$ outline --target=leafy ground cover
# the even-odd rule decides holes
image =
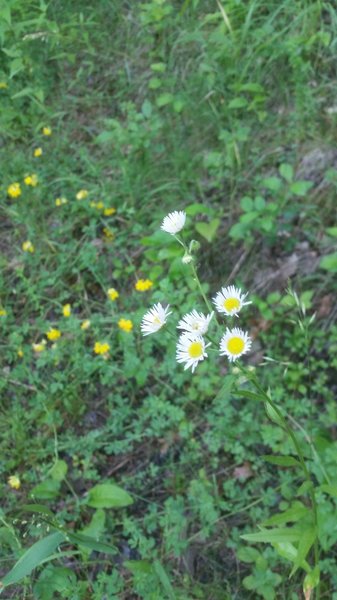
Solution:
[[[336,550],[336,347],[336,196],[337,174],[335,89],[337,20],[334,4],[322,1],[204,0],[135,2],[104,0],[100,2],[11,0],[0,2],[0,34],[1,272],[1,483],[3,498],[0,529],[2,594],[3,598],[134,599],[301,599],[307,564],[313,565],[313,540],[305,535],[310,503],[302,477],[294,468],[294,446],[269,405],[246,396],[250,374],[256,375],[296,432],[316,490],[321,585],[312,573],[305,598],[337,598]],[[177,319],[194,308],[206,312],[193,269],[198,269],[203,294],[210,298],[224,285],[233,284],[249,291],[250,304],[239,321],[254,339],[245,374],[214,351],[192,374],[175,361]],[[145,339],[138,328],[145,312],[158,301],[171,304],[173,326]],[[185,240],[194,240],[192,263],[186,263],[181,245],[159,228],[166,213],[186,210]],[[286,537],[263,539],[270,526],[286,527]],[[261,538],[242,539],[258,531]],[[302,528],[296,538],[291,524]]]

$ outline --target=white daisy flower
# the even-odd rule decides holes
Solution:
[[[182,363],[186,363],[184,369],[185,370],[191,367],[193,373],[198,363],[208,356],[205,350],[211,343],[205,344],[204,339],[200,336],[195,336],[189,333],[184,333],[178,338],[176,357],[177,362]]]
[[[251,338],[247,335],[249,334],[238,328],[233,328],[231,331],[228,327],[225,333],[222,338],[220,342],[220,355],[226,355],[230,361],[234,361],[250,350],[252,342]]]
[[[206,316],[202,313],[198,313],[195,309],[192,312],[185,315],[178,323],[177,328],[198,336],[206,334],[211,320],[214,314],[213,312]]]
[[[145,314],[142,320],[140,328],[144,336],[157,332],[166,322],[167,318],[172,312],[168,312],[169,305],[165,308],[160,304],[162,303],[157,303]]]
[[[161,226],[162,230],[172,235],[176,234],[183,229],[186,219],[186,213],[183,211],[175,211],[168,214],[164,219]]]
[[[236,315],[238,314],[243,306],[251,303],[250,301],[246,302],[244,301],[248,294],[242,293],[240,289],[236,288],[233,285],[228,287],[223,287],[216,295],[212,300],[218,312],[223,313],[229,316]]]

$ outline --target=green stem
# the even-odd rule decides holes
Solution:
[[[198,276],[197,271],[193,262],[192,260],[191,266],[192,272],[195,280],[197,284],[198,288],[205,303],[209,312],[213,312],[213,309],[202,288],[202,286]]]
[[[303,456],[298,440],[293,430],[284,417],[281,411],[266,393],[253,376],[249,373],[240,365],[238,365],[240,369],[248,378],[253,384],[257,390],[263,397],[265,401],[269,403],[277,415],[283,427],[292,441],[298,456],[305,479],[310,485],[308,492],[309,494],[312,507],[314,526],[315,526],[316,534],[314,545],[314,553],[315,567],[319,565],[319,549],[317,533],[318,531],[318,523],[317,506],[314,489],[313,490],[311,477]],[[316,591],[316,599],[320,600],[320,585],[318,584]]]

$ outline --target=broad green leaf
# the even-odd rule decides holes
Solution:
[[[15,584],[28,575],[52,554],[57,547],[65,540],[65,535],[60,532],[55,532],[33,544],[20,558],[14,566],[4,578],[2,578],[2,585],[5,586]]]
[[[134,502],[132,498],[125,490],[114,484],[106,483],[104,484],[99,484],[93,487],[88,493],[87,504],[92,507],[97,508],[116,508],[128,506]]]
[[[39,514],[46,516],[50,518],[54,518],[54,515],[51,510],[43,505],[39,504],[25,504],[20,507],[20,512],[29,512]]]
[[[320,267],[330,272],[335,273],[337,272],[337,252],[330,254],[322,258],[320,262]]]
[[[261,183],[263,187],[264,187],[269,190],[274,191],[279,191],[282,186],[282,182],[280,178],[274,176],[267,178],[263,179]]]
[[[186,214],[193,217],[194,216],[198,214],[212,215],[212,209],[209,207],[201,203],[194,203],[190,205],[185,209]]]
[[[73,589],[76,584],[76,574],[70,569],[65,567],[50,565],[48,565],[41,573],[38,579],[34,586],[34,598],[37,600],[52,600],[56,597],[55,594],[62,594],[67,593],[68,590]]]
[[[237,555],[238,559],[242,562],[248,562],[246,563],[256,562],[256,560],[260,557],[260,553],[255,548],[251,547],[243,547],[238,550]]]
[[[263,522],[263,526],[276,525],[282,525],[289,522],[296,522],[307,516],[310,510],[300,502],[297,501],[288,509],[280,513],[274,515]]]
[[[147,119],[151,117],[152,111],[153,109],[152,104],[147,98],[143,103],[141,108],[142,112],[142,113]]]
[[[220,219],[214,219],[208,223],[204,223],[200,222],[196,223],[195,227],[199,234],[201,235],[210,243],[212,242],[216,234],[218,228],[220,224]]]
[[[285,542],[290,541],[288,542],[298,541],[302,534],[302,530],[298,528],[276,528],[274,529],[266,529],[259,532],[251,534],[247,534],[240,536],[243,539],[250,542],[259,542],[268,543]]]
[[[308,529],[304,530],[299,542],[298,548],[297,555],[294,566],[290,574],[290,577],[294,575],[297,570],[301,567],[303,568],[303,564],[309,552],[315,541],[317,535],[315,527],[309,527]]]
[[[254,199],[254,207],[257,211],[261,211],[265,208],[266,204],[266,203],[265,199],[261,196],[256,196]]]
[[[41,483],[36,486],[31,490],[30,495],[33,498],[37,498],[43,500],[53,500],[58,496],[60,487],[60,482],[52,479],[48,479]]]
[[[307,574],[304,580],[303,587],[304,592],[308,590],[312,590],[316,587],[317,587],[320,581],[320,573],[319,568],[317,565],[311,572]]]
[[[248,103],[248,101],[243,97],[237,97],[230,101],[227,106],[228,109],[238,109],[247,107]]]
[[[171,600],[176,600],[176,597],[173,588],[166,572],[161,563],[157,560],[155,560],[153,565],[155,573],[156,573],[168,598]]]
[[[117,550],[115,547],[107,543],[99,541],[90,536],[87,536],[80,533],[68,533],[67,538],[71,543],[86,547],[93,551],[99,552],[107,554],[112,554],[112,555],[116,554]]]
[[[123,564],[126,568],[130,570],[133,574],[149,574],[153,573],[153,568],[152,564],[147,561],[143,560],[131,560],[127,561],[124,561]]]
[[[334,485],[324,484],[320,486],[319,489],[320,490],[335,498],[337,498],[337,485]]]
[[[330,227],[326,229],[326,231],[329,235],[333,237],[337,237],[337,227]]]
[[[264,455],[261,457],[268,462],[268,463],[280,466],[289,467],[301,467],[301,464],[298,460],[291,456],[278,456],[268,455]]]
[[[104,532],[105,527],[106,515],[105,511],[102,509],[97,509],[93,515],[90,523],[84,528],[80,532],[80,534],[98,539],[100,535]]]
[[[157,97],[156,101],[156,105],[159,107],[163,107],[173,102],[174,98],[173,94],[166,92]]]
[[[248,212],[252,211],[254,207],[254,203],[252,199],[253,198],[247,197],[249,196],[244,196],[240,201],[240,205],[243,211]]]
[[[286,163],[282,163],[279,169],[280,175],[289,183],[291,183],[293,179],[294,174],[292,166]]]
[[[63,460],[57,460],[50,471],[49,474],[54,481],[56,481],[61,482],[66,476],[68,470],[68,466],[66,462]]]
[[[309,181],[297,181],[292,183],[290,187],[290,191],[295,195],[300,197],[304,197],[311,187],[312,187],[313,183]]]

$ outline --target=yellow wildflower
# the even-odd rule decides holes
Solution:
[[[105,355],[109,352],[110,348],[110,346],[108,343],[104,342],[105,343],[100,342],[96,342],[94,346],[94,350],[95,354],[101,355]]]
[[[85,199],[88,195],[88,191],[84,189],[82,189],[77,192],[76,197],[77,200],[81,200]]]
[[[19,490],[21,486],[21,483],[19,477],[15,475],[13,475],[8,478],[8,485],[13,489]]]
[[[17,355],[19,358],[23,358],[24,354],[23,350],[20,347],[17,351]]]
[[[119,294],[117,290],[113,288],[109,288],[107,291],[107,294],[109,298],[111,301],[115,301],[119,296]]]
[[[36,187],[38,183],[38,179],[36,174],[31,174],[33,175],[27,175],[24,179],[24,183],[28,186]]]
[[[5,309],[1,308],[0,309],[0,317],[7,316],[7,311]]]
[[[22,245],[22,249],[25,253],[26,252],[34,253],[35,249],[35,248],[31,241],[27,240]]]
[[[32,346],[33,350],[37,353],[39,353],[43,352],[46,348],[46,340],[42,340],[42,342],[38,343],[33,343]]]
[[[34,157],[40,157],[43,153],[43,151],[41,147],[39,147],[35,149],[33,153]]]
[[[91,321],[88,319],[87,319],[83,321],[81,325],[81,329],[83,330],[87,330],[90,326],[91,325]]]
[[[131,331],[133,328],[133,324],[131,320],[122,318],[118,321],[118,325],[120,329],[126,332],[131,332]]]
[[[0,89],[6,89],[8,88],[8,84],[5,82],[1,81],[0,84]]]
[[[113,233],[109,228],[105,227],[103,229],[104,236],[110,241],[114,238],[114,234]]]
[[[71,305],[68,303],[63,306],[63,316],[65,317],[69,317],[71,314]]]
[[[139,279],[135,284],[135,289],[138,291],[143,292],[148,290],[153,286],[153,282],[151,280],[147,279]]]
[[[7,191],[8,195],[12,198],[16,198],[20,196],[22,192],[21,193],[21,188],[19,183],[17,182],[10,184],[7,189]]]
[[[52,135],[52,129],[48,126],[44,126],[46,127],[43,127],[42,131],[43,135],[48,136]]]
[[[47,338],[51,341],[54,341],[60,338],[61,336],[61,331],[55,328],[50,328],[48,332],[46,334]]]
[[[67,203],[68,202],[66,198],[62,197],[55,199],[55,205],[58,207]]]
[[[109,216],[113,215],[116,211],[116,209],[112,207],[110,208],[105,208],[104,211],[104,216]]]

